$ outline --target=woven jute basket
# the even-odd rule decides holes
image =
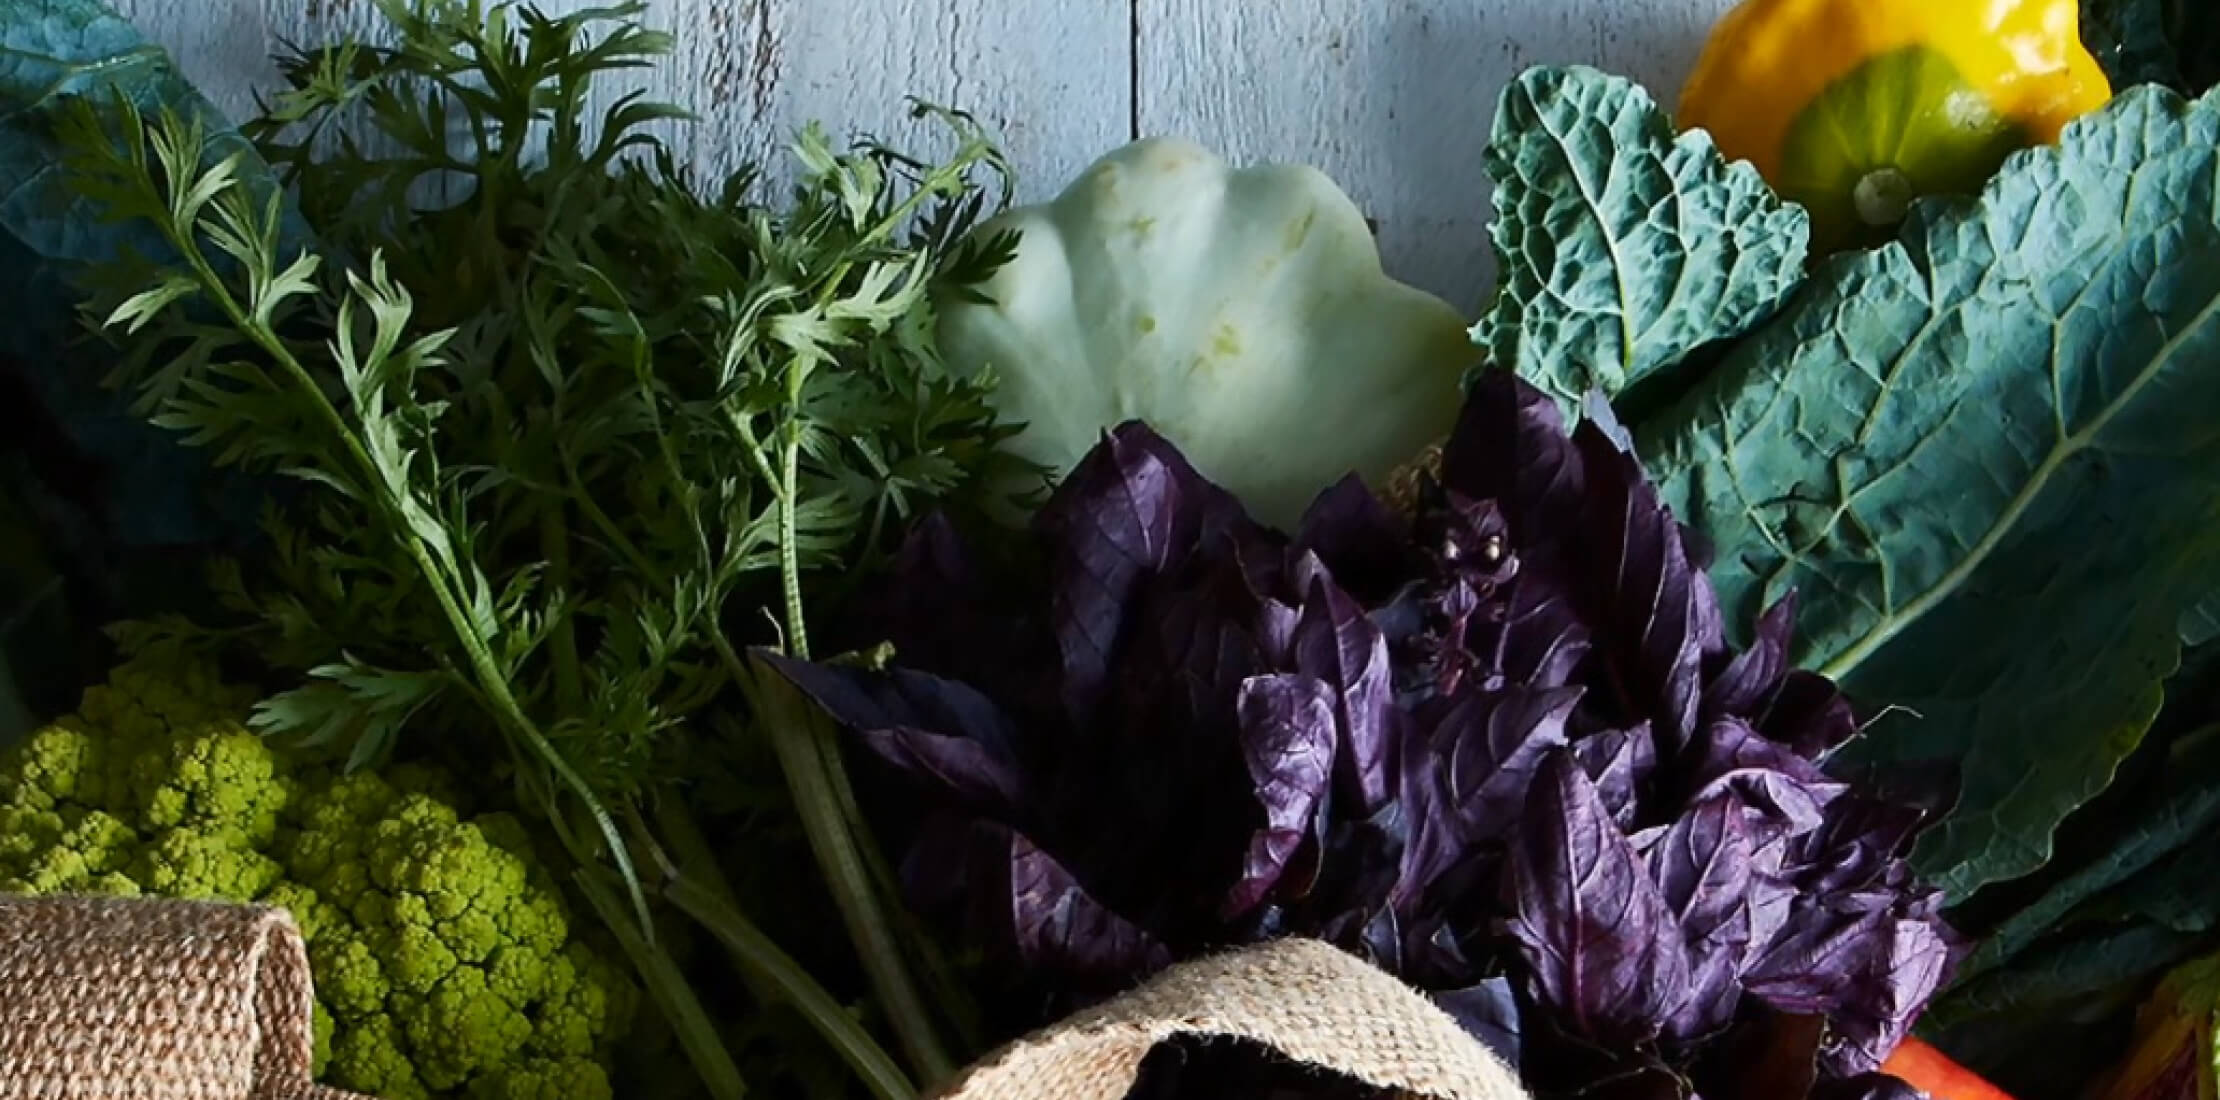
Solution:
[[[287,913],[267,907],[161,900],[0,898],[0,1100],[365,1100],[309,1082],[311,977],[298,928]],[[1118,1100],[1129,1091],[1149,1050],[1166,1039],[1187,1034],[1250,1040],[1304,1063],[1424,1100],[1527,1100],[1512,1073],[1427,999],[1349,954],[1315,941],[1285,940],[1183,964],[1132,992],[1005,1046],[937,1090],[935,1100]]]
[[[168,900],[0,897],[0,1100],[350,1100],[349,1095],[310,1083],[312,981],[301,935],[289,913],[266,907]]]

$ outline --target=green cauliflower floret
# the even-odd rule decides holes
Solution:
[[[404,1054],[419,1085],[436,1096],[510,1087],[486,1080],[546,1051],[559,1051],[595,1069],[630,1016],[611,1013],[606,1005],[637,1003],[630,983],[606,960],[573,939],[560,893],[514,844],[522,830],[506,816],[464,820],[438,792],[452,781],[421,770],[399,770],[391,777],[363,773],[315,778],[300,789],[278,845],[291,877],[317,893],[323,928],[309,940],[312,969],[341,1036],[377,1020],[380,1042],[342,1059],[335,1045],[328,1077],[336,1084],[384,1096],[374,1080],[353,1078],[353,1065],[379,1066],[372,1052],[389,1045]]]
[[[473,1081],[468,1096],[473,1100],[611,1100],[613,1090],[602,1066],[588,1059],[533,1059],[498,1070]]]
[[[610,960],[573,937],[563,899],[520,821],[499,813],[471,819],[459,813],[461,785],[447,772],[415,765],[350,776],[300,764],[242,724],[252,697],[221,684],[204,669],[182,669],[167,677],[141,662],[115,670],[109,683],[87,690],[78,713],[56,721],[0,755],[0,890],[27,893],[94,892],[259,901],[289,910],[302,930],[315,983],[315,1069],[323,1082],[390,1100],[606,1098],[610,1088],[602,1064],[629,1025],[638,992]]]
[[[410,1059],[399,1027],[390,1016],[379,1014],[347,1028],[335,1028],[323,1080],[387,1100],[431,1100],[432,1094],[423,1083]]]
[[[173,728],[172,734],[134,757],[130,771],[131,798],[144,825],[151,828],[189,828],[199,832],[237,834],[244,846],[266,846],[276,832],[280,810],[287,801],[289,782],[271,745],[235,721],[210,721]]]
[[[170,829],[159,834],[154,841],[141,847],[126,874],[151,894],[164,897],[229,900],[258,900],[281,879],[284,870],[275,860],[245,844],[228,832],[201,833],[183,829]]]
[[[51,809],[64,805],[107,805],[115,802],[105,785],[108,770],[101,749],[106,743],[75,722],[66,720],[38,730],[8,751],[4,764],[0,769],[0,802],[16,806]]]
[[[59,810],[0,804],[0,892],[39,894],[92,893],[128,896],[138,893],[135,882],[121,874],[136,850],[137,836],[117,818],[105,813],[69,807]]]

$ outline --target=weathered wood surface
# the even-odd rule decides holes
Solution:
[[[999,130],[1022,172],[1021,198],[1044,198],[1104,151],[1136,136],[1175,134],[1198,140],[1236,161],[1297,160],[1325,169],[1378,221],[1390,270],[1471,310],[1488,286],[1487,196],[1479,158],[1501,85],[1526,65],[1588,63],[1639,78],[1669,105],[1708,27],[1732,0],[652,0],[651,21],[678,34],[679,50],[646,86],[700,114],[683,147],[697,169],[714,178],[738,163],[771,160],[794,128],[815,118],[837,133],[865,131],[900,142],[918,135],[905,123],[904,97],[913,95],[970,109]],[[267,58],[287,41],[312,43],[377,23],[372,0],[118,0],[227,110],[244,113],[273,74]],[[594,0],[542,0],[551,11]]]

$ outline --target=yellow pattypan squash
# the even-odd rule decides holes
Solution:
[[[1890,232],[1918,195],[1975,193],[2012,150],[2055,140],[2065,123],[2104,104],[2112,95],[2106,77],[2080,40],[2076,0],[1746,0],[1717,24],[1678,105],[1681,125],[1708,130],[1728,157],[1749,160],[1782,195],[1807,207],[1812,217],[1815,248],[1832,249],[1870,243]]]

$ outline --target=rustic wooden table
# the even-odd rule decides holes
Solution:
[[[1541,63],[1589,63],[1638,78],[1669,105],[1706,31],[1732,0],[651,0],[651,21],[678,34],[678,52],[647,81],[652,94],[687,105],[702,117],[683,145],[704,175],[771,154],[796,125],[815,118],[835,129],[904,138],[902,98],[913,95],[970,109],[998,128],[1022,171],[1023,198],[1050,195],[1097,155],[1136,136],[1174,134],[1200,141],[1237,161],[1298,160],[1331,174],[1378,223],[1390,270],[1471,310],[1488,284],[1487,199],[1479,159],[1499,89],[1518,69]],[[372,0],[119,0],[120,8],[177,55],[186,71],[235,114],[252,108],[252,89],[272,75],[267,58],[284,41],[315,42],[378,22]],[[548,11],[580,7],[600,0],[540,0]]]

